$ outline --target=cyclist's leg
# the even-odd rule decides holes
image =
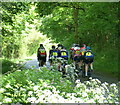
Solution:
[[[76,56],[76,69],[79,70],[79,64],[80,60],[79,56]]]
[[[88,74],[88,66],[90,65],[86,64],[85,65],[85,76],[89,75]]]
[[[86,59],[84,60],[85,66],[85,76],[89,75],[88,74],[89,61],[90,60]]]
[[[52,65],[52,59],[49,59],[50,65],[51,67]]]
[[[47,66],[46,65],[46,58],[45,56],[43,65]]]
[[[41,66],[45,65],[44,64],[44,60],[42,58],[41,62]]]
[[[93,69],[93,63],[90,63],[90,67],[92,71]]]
[[[74,60],[73,65],[74,63],[74,69],[76,69],[76,56],[72,59]]]
[[[40,58],[39,60],[39,68],[41,65],[42,60]]]
[[[93,64],[94,58],[91,58],[90,63],[90,67],[92,71],[93,69]]]
[[[79,64],[78,62],[79,66],[80,72],[82,70],[83,62],[82,56],[80,56],[79,59]]]

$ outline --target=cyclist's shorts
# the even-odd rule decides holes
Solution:
[[[80,61],[83,60],[84,60],[84,56],[80,56]]]
[[[84,63],[87,64],[92,63],[94,60],[94,58],[92,57],[88,58],[84,58]]]
[[[78,61],[79,63],[80,59],[80,56],[75,56],[74,59],[74,61]]]

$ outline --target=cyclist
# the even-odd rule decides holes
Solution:
[[[79,65],[81,71],[82,69],[82,67],[84,58],[84,54],[86,50],[86,46],[87,45],[84,44],[80,45],[80,62]]]
[[[58,57],[61,57],[61,53],[60,50],[62,49],[62,45],[60,44],[57,45],[59,46],[55,49],[58,51]]]
[[[79,74],[79,68],[80,56],[80,48],[78,44],[76,44],[74,50],[74,69],[77,69],[77,71],[75,70],[76,73]]]
[[[94,56],[93,52],[92,52],[90,47],[88,45],[86,48],[86,53],[85,51],[84,56],[85,70],[85,76],[88,76],[88,69],[90,65],[90,69],[93,70],[93,66]]]
[[[65,76],[66,72],[65,67],[67,64],[68,56],[68,52],[64,46],[63,45],[61,51],[60,49],[61,57],[62,58],[64,59],[61,59],[60,67],[63,67],[61,68],[62,70],[63,78]]]
[[[73,61],[74,49],[76,44],[73,44],[71,48],[70,49],[70,60]]]
[[[40,44],[40,46],[37,51],[37,59],[39,62],[39,67],[44,65],[46,61],[46,57],[47,57],[46,51],[43,45],[44,44]]]
[[[64,46],[63,45],[61,50],[60,51],[62,59],[63,58],[66,60],[68,60],[68,52]]]
[[[57,58],[58,54],[58,51],[56,50],[54,45],[53,45],[51,50],[49,52],[49,57],[50,65],[52,65],[53,59]]]

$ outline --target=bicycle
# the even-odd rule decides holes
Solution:
[[[59,61],[58,71],[62,72],[62,76],[65,77],[66,75],[66,68],[65,67],[68,63],[68,61],[63,58],[59,57],[61,58],[57,58],[59,59],[58,63]]]

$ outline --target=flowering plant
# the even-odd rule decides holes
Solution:
[[[2,82],[2,87],[0,90],[1,97],[0,99],[1,103],[46,103],[118,103],[119,101],[118,88],[120,83],[114,84],[116,83],[110,84],[106,83],[100,83],[102,82],[97,79],[94,79],[90,78],[90,81],[86,81],[83,83],[81,83],[78,79],[76,82],[76,86],[73,87],[73,83],[68,80],[64,78],[62,78],[61,73],[57,71],[52,71],[45,69],[47,68],[42,68],[41,70],[29,69],[23,70],[19,70],[12,73],[11,74],[3,75]]]

